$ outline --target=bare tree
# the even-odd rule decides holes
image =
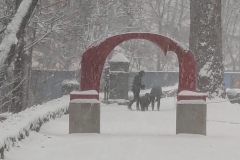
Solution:
[[[24,0],[20,3],[16,3],[17,10],[14,16],[4,30],[4,32],[2,36],[3,37],[2,41],[0,45],[0,53],[1,57],[0,64],[0,80],[2,83],[5,79],[6,81],[7,69],[11,63],[13,58],[17,51],[17,46],[21,46],[19,42],[21,42],[20,40],[24,33],[24,31],[38,1],[39,0]],[[14,108],[14,112],[18,112],[22,110],[21,105],[20,108]],[[1,83],[0,86],[2,85]]]

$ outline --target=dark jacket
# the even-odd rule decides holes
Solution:
[[[142,78],[138,73],[134,78],[132,85],[132,91],[136,93],[140,93],[140,89],[141,89],[143,85],[142,84]]]
[[[162,87],[160,86],[156,86],[152,88],[150,93],[152,97],[153,96],[157,98],[161,98],[162,94]]]

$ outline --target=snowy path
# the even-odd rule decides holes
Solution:
[[[168,98],[161,101],[162,107],[160,112],[154,111],[145,112],[131,111],[127,110],[126,106],[102,105],[101,112],[101,134],[68,134],[68,115],[54,121],[44,124],[39,133],[32,132],[28,138],[18,143],[17,147],[13,148],[10,152],[6,152],[6,160],[95,160],[144,160],[148,159],[153,160],[176,160],[211,160],[215,159],[220,160],[235,160],[240,159],[240,106],[227,103],[213,103],[208,106],[208,111],[207,136],[193,135],[175,135],[175,126],[176,116],[174,102],[172,98]]]

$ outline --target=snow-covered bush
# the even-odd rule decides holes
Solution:
[[[12,114],[7,117],[8,118],[1,123],[0,124],[0,158],[4,159],[4,151],[7,151],[19,141],[25,138],[25,137],[29,136],[31,130],[32,131],[36,131],[36,132],[40,131],[41,126],[45,123],[52,119],[58,118],[65,114],[69,113],[68,112],[69,100],[70,102],[69,96],[64,96],[64,97],[50,101],[44,104],[35,106],[27,109],[17,114]]]
[[[62,95],[67,95],[71,93],[73,91],[79,91],[80,87],[80,85],[78,81],[79,80],[73,79],[69,80],[64,80],[62,83]]]
[[[238,88],[234,89],[228,89],[226,90],[227,96],[230,102],[233,103],[239,103],[240,105],[240,89],[236,89]]]

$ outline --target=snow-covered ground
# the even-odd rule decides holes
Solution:
[[[31,132],[29,137],[20,142],[5,155],[5,160],[80,160],[147,160],[145,159],[157,160],[161,159],[166,160],[216,160],[236,160],[240,159],[240,108],[239,104],[230,104],[229,102],[215,103],[209,103],[208,106],[207,136],[195,135],[175,135],[176,121],[176,114],[174,98],[165,98],[161,100],[161,111],[150,111],[146,112],[136,111],[131,111],[127,110],[126,106],[117,106],[116,104],[108,105],[101,104],[101,134],[68,134],[68,115],[45,124],[41,128],[40,132]]]

